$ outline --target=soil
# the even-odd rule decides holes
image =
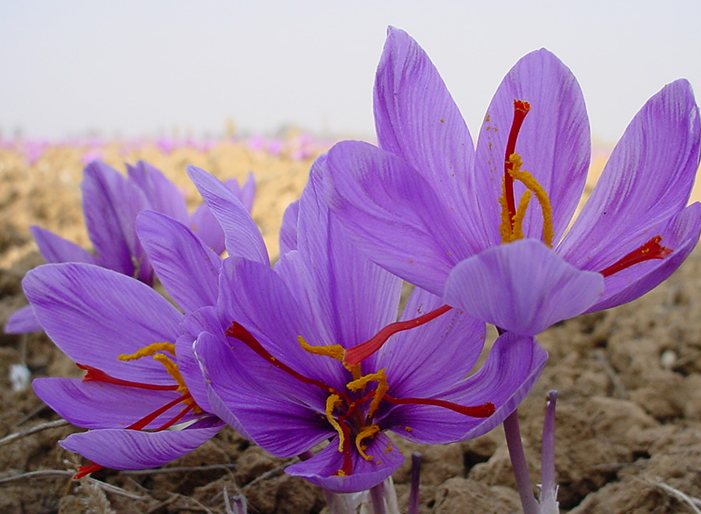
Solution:
[[[558,324],[538,337],[551,356],[543,375],[519,410],[522,433],[534,485],[538,483],[540,440],[548,390],[558,389],[556,462],[561,512],[573,514],[604,513],[658,514],[696,512],[690,504],[701,495],[701,253],[698,249],[668,281],[634,303]],[[272,457],[228,428],[194,452],[158,470],[142,472],[97,471],[90,480],[73,481],[70,477],[81,458],[61,449],[55,442],[80,429],[65,424],[28,389],[13,391],[10,374],[11,365],[25,363],[33,376],[80,376],[71,362],[41,333],[19,336],[0,333],[0,512],[36,514],[61,513],[224,513],[230,497],[244,495],[250,513],[322,513],[325,504],[322,492],[301,479],[284,475],[283,468],[290,462]],[[89,248],[81,213],[79,186],[87,148],[55,145],[30,161],[18,149],[0,149],[0,323],[4,324],[9,314],[26,303],[19,284],[25,272],[43,262],[27,228],[35,223]],[[255,172],[258,188],[253,214],[273,255],[277,253],[277,232],[284,208],[300,194],[312,159],[298,159],[285,152],[274,155],[241,142],[219,144],[205,150],[188,147],[165,150],[152,144],[128,150],[116,143],[100,146],[99,156],[120,170],[124,163],[145,159],[155,165],[186,191],[193,208],[198,198],[185,173],[186,164],[196,164],[222,178],[244,179],[250,170]],[[421,513],[450,514],[521,512],[501,428],[476,440],[442,446],[419,446],[397,441],[406,454],[422,452]],[[393,475],[402,511],[406,512],[410,475],[409,460]],[[18,433],[24,434],[8,441],[1,438]]]

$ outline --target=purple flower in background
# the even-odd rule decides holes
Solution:
[[[370,489],[388,477],[405,459],[384,432],[390,431],[417,442],[437,444],[468,439],[489,431],[509,415],[532,387],[548,356],[533,338],[509,334],[499,337],[481,370],[467,378],[484,345],[484,324],[455,310],[428,323],[413,323],[413,329],[400,331],[378,352],[352,367],[342,364],[345,350],[379,333],[395,324],[402,281],[362,257],[330,216],[322,195],[323,156],[315,164],[302,197],[285,215],[281,232],[283,254],[273,270],[259,259],[230,258],[223,261],[217,307],[201,310],[199,319],[189,318],[192,333],[199,333],[194,351],[206,374],[213,411],[263,448],[280,458],[301,455],[326,440],[330,443],[312,458],[286,468],[288,473],[305,478],[331,492],[352,492]],[[222,203],[219,193],[225,189],[210,176],[191,168],[191,176],[213,211]],[[416,287],[404,311],[405,319],[441,306],[441,299]]]
[[[148,209],[163,213],[193,228],[198,236],[219,255],[224,249],[224,234],[206,205],[202,205],[190,216],[183,193],[157,169],[142,160],[134,166],[128,165],[128,178],[124,176],[103,162],[95,161],[86,166],[81,186],[83,210],[88,234],[94,246],[95,255],[49,231],[36,226],[30,228],[42,255],[48,263],[79,262],[94,264],[136,278],[149,285],[153,284],[153,269],[136,234],[135,223],[138,212]],[[35,317],[30,305],[15,312],[9,319],[5,327],[7,333],[23,333],[42,329]],[[252,173],[241,188],[235,180],[226,181],[227,186],[250,212],[255,192],[255,185]]]
[[[572,73],[548,50],[534,51],[520,60],[502,81],[486,113],[475,151],[468,128],[432,62],[416,42],[402,31],[390,27],[375,81],[374,108],[379,147],[347,140],[331,148],[327,162],[331,208],[356,243],[375,262],[408,281],[444,298],[446,303],[503,329],[533,336],[559,320],[619,305],[641,296],[669,276],[695,247],[701,228],[701,203],[686,206],[699,162],[699,115],[689,83],[682,79],[669,84],[647,102],[633,120],[613,152],[594,191],[574,223],[570,223],[584,188],[590,156],[589,124],[581,91]]]
[[[77,452],[97,464],[81,468],[79,476],[101,468],[136,469],[159,466],[188,452],[205,442],[221,428],[222,423],[212,412],[204,379],[192,353],[192,345],[199,334],[190,330],[190,318],[198,319],[216,304],[221,258],[184,224],[162,213],[145,211],[136,219],[136,233],[161,283],[182,312],[154,290],[138,280],[94,265],[79,263],[47,264],[29,272],[23,282],[25,293],[42,327],[59,348],[88,373],[82,380],[59,378],[39,378],[33,383],[36,394],[65,419],[91,431],[70,436],[61,443],[64,448]],[[225,221],[227,251],[232,255],[256,260],[268,267],[268,257],[254,252],[264,244],[246,208],[226,186],[217,181],[219,203],[211,205],[214,215]]]

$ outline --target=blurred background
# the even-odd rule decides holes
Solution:
[[[561,58],[579,78],[588,105],[593,134],[603,142],[615,142],[640,106],[666,83],[684,76],[700,91],[701,0],[577,1],[433,1],[407,0],[334,2],[309,0],[283,1],[88,0],[28,0],[0,2],[0,139],[47,138],[52,140],[93,136],[108,138],[161,137],[215,137],[257,134],[274,135],[293,127],[319,137],[348,137],[373,138],[372,91],[374,73],[389,24],[405,29],[423,46],[437,66],[474,133],[498,82],[517,59],[534,48],[547,47]]]

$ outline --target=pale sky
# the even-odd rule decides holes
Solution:
[[[60,139],[96,132],[108,137],[156,136],[165,134],[222,135],[227,118],[232,118],[240,132],[271,134],[287,123],[312,132],[373,138],[372,87],[388,24],[404,29],[422,45],[437,66],[474,134],[498,82],[521,55],[543,46],[554,52],[572,69],[584,90],[594,135],[615,142],[633,115],[651,95],[672,80],[685,76],[701,95],[701,0],[480,1],[400,0],[351,1],[85,0],[5,0],[0,3],[0,135],[11,138],[19,128],[24,137]]]

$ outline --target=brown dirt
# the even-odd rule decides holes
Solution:
[[[560,507],[571,514],[606,513],[681,513],[694,511],[661,483],[695,498],[701,498],[701,267],[701,251],[696,251],[671,279],[638,301],[606,312],[584,316],[552,327],[539,338],[551,357],[544,374],[518,412],[534,484],[538,482],[540,440],[547,390],[559,389],[556,452]],[[323,494],[312,485],[281,472],[284,461],[272,457],[227,429],[193,453],[155,472],[134,473],[100,470],[93,477],[116,487],[108,491],[86,480],[72,481],[69,473],[80,460],[55,443],[77,429],[67,425],[39,431],[0,446],[0,513],[171,513],[224,512],[224,494],[245,494],[251,513],[320,513],[324,507]],[[42,262],[27,228],[36,223],[84,246],[89,246],[80,209],[81,148],[53,147],[31,166],[15,151],[0,150],[0,323],[25,302],[19,285],[24,272]],[[453,514],[519,512],[520,508],[501,429],[473,441],[433,447],[398,442],[407,455],[420,450],[424,457],[421,494],[422,513]],[[154,147],[123,153],[115,143],[102,152],[106,161],[121,170],[123,161],[149,160],[185,190],[194,206],[197,197],[185,174],[186,164],[196,164],[222,178],[244,178],[250,169],[256,173],[258,193],[253,214],[273,254],[277,253],[277,232],[284,207],[301,192],[311,160],[298,161],[249,150],[243,145],[219,145],[206,154],[189,148],[164,155]],[[25,361],[34,376],[67,376],[75,373],[72,365],[44,335],[15,336],[0,333],[0,438],[59,418],[30,392],[12,392],[8,375],[10,365]],[[407,505],[409,462],[394,475],[401,505]],[[29,471],[46,474],[25,476]]]

